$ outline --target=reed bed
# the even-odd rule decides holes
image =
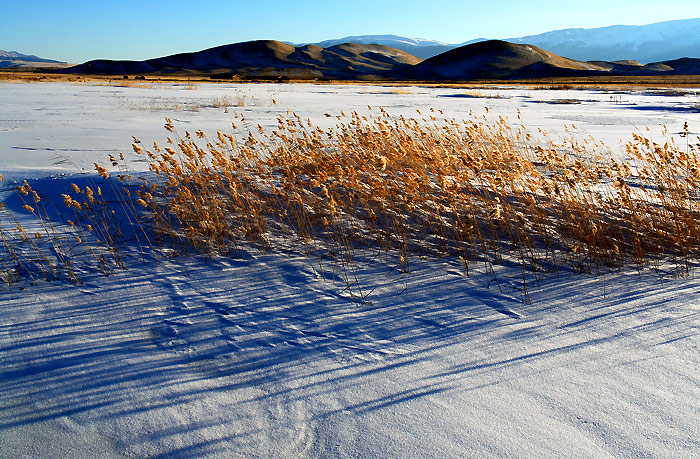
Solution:
[[[154,229],[162,240],[176,241],[201,253],[225,253],[245,241],[266,250],[277,240],[293,240],[311,256],[338,256],[344,265],[351,265],[358,254],[396,253],[402,271],[409,271],[411,255],[459,256],[467,271],[471,262],[514,263],[532,273],[564,266],[587,272],[622,268],[628,261],[641,266],[671,259],[686,271],[698,257],[697,192],[700,170],[697,158],[698,144],[675,145],[671,140],[661,145],[637,134],[626,147],[627,159],[615,159],[607,147],[590,139],[577,142],[575,135],[558,143],[509,124],[505,119],[474,118],[464,121],[443,118],[438,110],[418,119],[394,118],[380,108],[374,117],[341,114],[337,126],[323,130],[296,115],[278,119],[276,128],[267,133],[260,125],[242,138],[220,132],[211,140],[201,131],[168,140],[168,145],[147,150],[134,143],[135,151],[146,158],[155,178],[139,187],[139,203],[148,210]],[[247,120],[241,115],[237,122],[244,126]],[[170,121],[164,127],[173,133]]]
[[[114,214],[101,199],[101,192],[99,186],[94,193],[88,186],[85,192],[88,196],[82,204],[65,194],[61,196],[69,211],[49,199],[44,198],[25,180],[16,189],[18,205],[30,218],[22,218],[15,212],[9,210],[5,204],[0,203],[0,282],[10,284],[26,277],[34,281],[41,279],[48,281],[62,279],[79,283],[79,275],[86,267],[95,268],[105,275],[110,275],[116,266],[124,267],[117,248],[121,239],[114,238],[111,233],[118,231],[119,225],[107,218],[105,213]],[[73,192],[83,192],[77,185],[73,184]]]
[[[227,114],[231,108],[240,108],[248,106],[260,106],[267,105],[272,106],[277,103],[276,99],[272,96],[269,102],[257,99],[254,95],[241,91],[237,91],[217,97],[213,97],[208,101],[197,99],[185,99],[173,97],[156,97],[139,100],[135,100],[125,96],[115,96],[116,103],[119,107],[134,111],[183,111],[198,112],[202,110],[214,108],[219,109],[223,109]],[[172,89],[182,89],[182,86],[177,86]],[[136,85],[134,87],[140,87]]]
[[[596,273],[633,264],[640,267],[671,262],[685,275],[700,256],[698,189],[700,182],[699,143],[690,142],[687,125],[680,145],[669,139],[659,144],[637,133],[626,146],[626,158],[616,158],[606,146],[591,139],[578,140],[574,132],[568,139],[553,141],[543,132],[532,133],[505,120],[474,116],[466,120],[446,119],[439,110],[415,118],[393,117],[381,108],[372,116],[340,113],[336,126],[324,130],[295,114],[278,119],[276,128],[250,127],[244,116],[236,114],[231,133],[218,132],[211,138],[201,131],[178,135],[167,118],[168,144],[147,147],[135,138],[134,151],[146,160],[151,173],[137,181],[125,172],[129,166],[122,158],[110,158],[113,167],[121,171],[117,178],[97,163],[97,172],[114,187],[134,229],[130,231],[142,250],[176,249],[180,253],[226,254],[243,246],[273,251],[291,245],[315,260],[331,260],[351,292],[362,292],[354,274],[360,260],[383,258],[403,272],[410,272],[412,256],[454,257],[462,261],[466,275],[475,263],[518,265],[525,287],[534,274],[563,268]],[[96,218],[105,234],[114,234],[105,217]],[[114,237],[100,237],[110,248]]]

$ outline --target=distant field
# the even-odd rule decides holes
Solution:
[[[346,81],[334,80],[314,80],[292,79],[287,83],[302,83],[364,85],[428,86],[453,88],[488,85],[499,86],[503,85],[534,86],[549,86],[553,88],[564,89],[604,86],[625,87],[695,87],[700,86],[700,76],[694,75],[680,75],[658,76],[569,77],[545,78],[519,80],[481,80],[448,82],[444,81],[394,81],[388,80],[370,81],[350,80]],[[15,82],[109,82],[135,79],[135,75],[129,75],[127,79],[122,75],[84,75],[51,73],[21,69],[12,70],[6,69],[0,72],[0,81]],[[200,75],[192,73],[179,75],[143,75],[145,81],[158,82],[210,82],[231,83],[231,80],[213,79],[206,75]],[[270,82],[263,79],[259,82]],[[253,79],[249,82],[257,82]]]

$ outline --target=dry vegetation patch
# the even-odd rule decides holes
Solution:
[[[687,125],[680,146],[669,140],[659,144],[636,134],[626,147],[627,159],[615,159],[605,146],[592,140],[578,141],[573,137],[556,142],[499,118],[446,119],[439,110],[414,118],[393,117],[380,108],[373,117],[340,113],[337,126],[323,130],[296,115],[278,119],[277,128],[269,132],[260,127],[248,129],[245,117],[237,114],[232,133],[217,132],[215,138],[198,131],[178,136],[168,119],[165,127],[171,134],[166,145],[146,146],[136,139],[132,148],[148,162],[150,173],[139,179],[129,174],[124,158],[109,158],[114,171],[95,165],[125,217],[118,221],[132,228],[127,231],[110,227],[115,222],[93,188],[78,186],[64,197],[65,204],[75,213],[81,232],[103,231],[97,237],[113,256],[119,252],[117,240],[137,240],[141,252],[177,249],[178,253],[225,254],[244,245],[270,251],[290,243],[313,259],[334,259],[350,289],[354,286],[353,273],[359,258],[370,259],[391,254],[401,272],[409,272],[411,256],[459,257],[467,274],[475,262],[517,264],[525,275],[566,267],[588,272],[618,269],[631,262],[640,266],[672,260],[685,274],[699,257],[698,190],[700,183],[699,143],[690,142]],[[16,263],[10,234],[18,229],[0,227],[5,248],[4,278]],[[109,264],[102,253],[95,256],[105,268],[118,265],[118,255]]]

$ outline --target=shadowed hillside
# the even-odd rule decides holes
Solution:
[[[34,68],[38,67],[45,68],[66,66],[66,62],[40,58],[34,55],[27,55],[13,51],[6,51],[0,50],[0,68]]]
[[[582,61],[596,60],[613,61],[632,59],[645,63],[649,63],[672,60],[684,57],[700,58],[700,18],[667,21],[644,25],[617,25],[587,29],[577,28],[550,31],[536,35],[520,37],[491,37],[518,44],[531,44],[559,55]],[[457,44],[451,44],[425,39],[419,39],[394,35],[359,35],[324,41],[315,44],[325,47],[341,43],[381,44],[405,51],[420,58],[427,59],[461,46],[487,40],[487,38],[478,38]]]
[[[323,48],[316,45],[297,46],[273,40],[261,40],[220,46],[197,52],[179,54],[142,61],[95,60],[63,70],[64,73],[115,75],[150,74],[205,75],[230,78],[235,74],[242,78],[290,78],[311,79],[320,78],[353,79],[363,78],[397,80],[449,80],[516,79],[556,77],[680,75],[700,75],[700,59],[686,58],[643,65],[634,60],[582,62],[560,56],[532,45],[511,43],[499,40],[489,40],[462,46],[426,60],[421,59],[402,51],[382,45],[345,43]]]
[[[643,65],[636,61],[626,60],[610,62],[604,61],[594,61],[584,62],[562,57],[532,45],[521,45],[498,40],[491,40],[463,46],[428,59],[412,67],[391,72],[392,77],[399,79],[440,80],[511,79],[553,77],[617,76],[622,75],[638,76],[657,75],[700,75],[700,59],[686,58]]]
[[[269,40],[260,40],[226,45],[191,53],[185,53],[141,61],[94,60],[65,70],[70,73],[109,74],[171,74],[194,73],[212,74],[223,73],[239,74],[243,76],[268,76],[352,78],[361,75],[383,72],[419,63],[420,59],[407,53],[381,45],[340,44],[326,49],[313,45],[298,47],[277,41]]]
[[[448,79],[452,80],[494,78],[519,78],[533,76],[564,76],[607,71],[602,67],[596,64],[577,61],[561,57],[531,45],[519,45],[497,40],[490,40],[460,47],[429,59],[405,71],[397,74],[416,79]]]

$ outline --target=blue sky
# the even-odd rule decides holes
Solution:
[[[642,0],[592,0],[580,1],[546,0],[525,2],[521,0],[437,1],[398,0],[304,1],[276,1],[173,0],[166,2],[144,0],[94,1],[59,0],[43,1],[2,0],[0,7],[0,49],[77,63],[99,58],[139,60],[182,52],[195,51],[224,44],[257,39],[272,39],[302,43],[362,34],[394,34],[457,43],[476,38],[505,38],[536,34],[552,30],[575,27],[591,28],[619,24],[646,24],[668,20],[700,17],[700,3],[696,0],[663,2]]]

